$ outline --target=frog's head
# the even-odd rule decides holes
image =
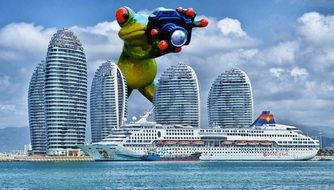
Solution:
[[[144,58],[148,57],[150,53],[151,47],[147,40],[145,33],[147,26],[147,21],[148,23],[147,17],[137,14],[134,11],[127,7],[120,7],[116,12],[116,19],[121,28],[118,34],[120,38],[124,41],[124,47],[123,51],[131,57],[138,58],[136,59]]]

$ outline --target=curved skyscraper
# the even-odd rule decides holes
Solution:
[[[28,106],[29,120],[30,134],[32,149],[32,154],[42,154],[40,155],[46,154],[47,143],[46,136],[45,112],[44,99],[45,77],[45,63],[43,60],[35,69],[31,78],[28,94]]]
[[[116,64],[108,61],[102,64],[97,70],[93,79],[90,95],[90,116],[91,120],[92,142],[98,142],[100,141],[110,134],[110,132],[113,128],[117,128],[121,126],[125,116],[126,108],[127,89],[125,81],[123,75],[121,71]]]
[[[155,94],[153,102],[155,107],[154,111],[155,117],[156,122],[162,124],[174,124],[189,125],[195,127],[199,127],[200,123],[200,108],[199,87],[196,74],[190,66],[180,63],[173,66],[168,69],[162,75],[156,88]]]
[[[225,127],[247,127],[252,124],[253,108],[253,101],[251,85],[250,81],[247,75],[244,71],[237,69],[231,69],[221,74],[214,82],[211,87],[208,98],[208,106],[209,126],[212,127],[216,126]]]
[[[49,44],[46,60],[45,91],[45,101],[47,136],[48,147],[47,154],[50,155],[66,155],[77,154],[76,150],[78,150],[77,145],[84,144],[85,137],[87,102],[87,68],[85,54],[82,46],[80,42],[73,32],[67,29],[63,29],[54,34]]]

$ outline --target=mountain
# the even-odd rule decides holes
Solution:
[[[3,152],[14,152],[18,150],[22,150],[24,149],[24,145],[29,144],[30,144],[30,132],[28,127],[8,127],[6,128],[0,128],[0,153]],[[87,136],[85,140],[90,141],[91,137],[90,136],[90,129],[89,127],[86,131]]]
[[[25,144],[30,144],[30,135],[29,128],[27,127],[9,127],[7,128],[0,128],[0,152],[11,152],[19,150],[23,150]]]
[[[299,129],[303,131],[303,133],[308,134],[312,136],[320,136],[333,137],[334,139],[334,127],[321,125],[314,125],[304,124],[293,121],[288,120],[284,120],[280,119],[279,121],[277,118],[276,123],[288,125],[295,126]]]
[[[295,122],[287,121],[281,121],[277,122],[280,123],[288,125],[295,126],[303,132],[304,134],[312,137],[322,141],[322,147],[324,148],[329,147],[333,148],[334,146],[334,128],[329,126],[321,126],[309,125],[299,124]]]

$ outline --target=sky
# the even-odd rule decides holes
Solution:
[[[197,13],[197,19],[204,18],[209,19],[209,26],[205,28],[198,28],[194,29],[191,43],[178,54],[171,54],[158,58],[158,74],[156,80],[169,67],[180,62],[190,65],[195,71],[199,80],[201,101],[201,123],[203,127],[207,126],[207,100],[208,92],[214,80],[227,69],[236,68],[244,70],[251,80],[254,100],[254,118],[264,110],[270,110],[280,121],[319,126],[334,126],[334,2],[329,0],[272,0],[254,0],[250,1],[236,0],[175,1],[171,0],[161,1],[131,1],[51,0],[47,1],[41,0],[14,0],[8,1],[0,0],[0,128],[9,127],[21,127],[28,126],[28,115],[27,94],[32,73],[38,63],[46,57],[47,47],[51,37],[58,29],[68,28],[74,32],[82,43],[87,57],[88,77],[89,90],[95,70],[106,60],[117,61],[122,49],[122,42],[117,35],[119,28],[114,16],[117,9],[122,6],[127,6],[142,14],[148,14],[158,7],[175,8],[180,7],[193,7]],[[151,104],[137,92],[134,92],[129,99],[128,105],[129,117],[140,115],[151,108]]]

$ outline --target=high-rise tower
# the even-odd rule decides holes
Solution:
[[[45,82],[45,61],[42,61],[36,68],[33,73],[30,82],[28,94],[28,106],[29,120],[30,134],[32,149],[32,154],[38,154],[42,155],[46,154],[47,143],[46,136],[45,110],[44,98]]]
[[[199,127],[200,123],[200,108],[199,87],[196,74],[190,66],[180,63],[173,66],[166,70],[161,76],[157,85],[153,102],[155,107],[154,111],[155,117],[156,122],[162,124],[174,124],[189,125],[195,127]]]
[[[216,126],[225,127],[247,127],[252,124],[253,110],[253,100],[251,84],[249,79],[246,73],[239,69],[232,69],[221,74],[214,82],[211,87],[208,98],[208,106],[209,126],[212,127]]]
[[[67,29],[63,29],[54,34],[49,44],[46,60],[45,91],[45,110],[46,118],[47,140],[47,155],[67,155],[71,154],[77,150],[77,145],[84,144],[85,137],[87,102],[87,68],[85,54],[82,46],[80,42],[73,32]]]
[[[92,142],[98,142],[108,136],[113,128],[117,128],[121,126],[125,116],[126,108],[127,89],[125,81],[123,75],[121,71],[116,64],[108,61],[102,64],[97,70],[93,79],[90,95],[90,116],[91,120]]]

